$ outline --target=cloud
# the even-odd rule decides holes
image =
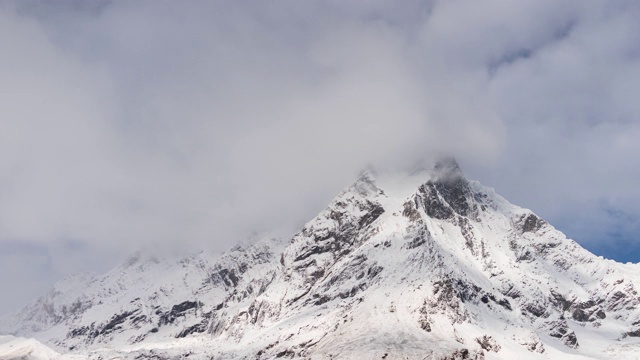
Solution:
[[[636,220],[640,211],[638,151],[639,109],[634,97],[640,88],[638,5],[632,2],[485,1],[412,1],[399,5],[388,1],[228,2],[48,2],[34,0],[0,4],[0,43],[6,55],[0,60],[0,242],[28,250],[12,252],[11,261],[35,279],[32,266],[25,260],[36,250],[52,259],[42,265],[55,275],[33,288],[39,288],[65,274],[85,269],[102,271],[138,247],[154,244],[174,249],[223,249],[255,232],[289,233],[313,216],[367,164],[383,167],[407,167],[435,151],[456,153],[469,175],[493,187],[517,204],[529,207],[572,235],[585,236],[583,243],[595,243],[601,236],[628,242],[638,227],[629,226],[622,237],[604,231],[621,212]],[[15,298],[25,299],[34,293],[25,290]]]
[[[609,241],[611,228],[621,226],[601,204],[628,214],[636,221],[640,213],[639,196],[633,185],[640,175],[638,171],[639,160],[635,155],[640,149],[632,139],[638,135],[640,107],[633,97],[640,88],[640,63],[636,55],[640,36],[640,26],[633,20],[640,10],[636,5],[629,3],[604,4],[595,2],[575,11],[570,21],[571,25],[560,37],[535,51],[529,56],[505,65],[496,70],[489,83],[492,98],[496,99],[501,119],[509,130],[508,143],[498,165],[507,172],[487,176],[488,182],[492,182],[511,200],[533,208],[582,243],[591,246],[596,242]],[[626,242],[638,240],[639,232],[628,227],[624,237]]]

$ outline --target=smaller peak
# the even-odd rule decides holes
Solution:
[[[361,179],[366,181],[373,182],[378,174],[377,170],[371,165],[369,165],[362,169],[359,174],[358,179],[358,180],[362,180]]]
[[[438,171],[443,171],[447,172],[452,171],[460,171],[460,168],[456,160],[453,156],[445,156],[441,157],[435,162],[434,169]]]
[[[434,155],[430,157],[425,157],[416,162],[412,166],[407,169],[410,175],[423,174],[427,174],[431,176],[436,176],[454,173],[461,173],[461,171],[457,161],[452,155]]]
[[[361,171],[356,182],[351,186],[362,196],[366,196],[370,194],[379,193],[380,190],[376,184],[377,171],[371,166],[367,166],[366,168]]]
[[[456,160],[453,156],[441,156],[435,163],[433,169],[437,178],[441,179],[464,178],[464,175],[461,169]]]
[[[139,262],[141,257],[142,257],[142,253],[139,249],[132,254],[123,262],[122,266],[125,267],[129,267],[134,265]]]
[[[159,264],[165,260],[166,260],[166,256],[163,255],[160,249],[156,247],[147,246],[139,249],[135,251],[130,255],[120,264],[120,268],[125,269],[134,267],[138,267],[145,266],[151,264]]]

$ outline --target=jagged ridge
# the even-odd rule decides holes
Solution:
[[[367,171],[288,241],[270,239],[245,248],[236,247],[218,259],[202,252],[175,262],[137,256],[102,277],[76,277],[60,284],[49,293],[3,321],[2,328],[17,335],[35,337],[60,351],[99,357],[192,356],[234,358],[400,358],[543,358],[547,357],[604,358],[631,358],[640,351],[639,266],[615,263],[592,255],[527,209],[516,207],[479,183],[467,180],[454,159],[438,162],[433,169],[409,176],[377,175]],[[105,344],[120,350],[99,351]]]

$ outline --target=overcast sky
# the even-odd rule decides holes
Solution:
[[[205,247],[216,252],[256,233],[288,234],[315,215],[366,166],[406,167],[439,150],[455,154],[468,176],[494,188],[513,203],[530,208],[594,253],[622,261],[640,260],[640,1],[533,0],[447,1],[143,1],[0,1],[0,290],[0,313],[12,310],[45,291],[54,282],[73,272],[108,270],[136,249],[157,245],[173,250]]]

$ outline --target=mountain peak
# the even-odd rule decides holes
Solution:
[[[369,167],[361,171],[358,178],[352,186],[360,195],[364,197],[368,195],[375,194],[379,194],[380,190],[376,184],[376,173],[374,169]]]
[[[441,178],[464,177],[464,175],[458,163],[454,157],[450,156],[443,156],[438,159],[435,163],[433,168],[435,172],[437,177]]]
[[[139,253],[128,261],[130,267],[121,267],[83,285],[40,298],[0,324],[0,329],[47,342],[59,352],[75,351],[79,358],[152,358],[315,358],[320,359],[401,358],[405,359],[508,358],[530,359],[563,358],[570,354],[580,358],[636,358],[640,350],[640,268],[601,260],[525,209],[512,205],[489,189],[465,178],[455,158],[447,157],[411,173],[364,170],[356,182],[341,193],[326,208],[290,237],[235,248],[217,258],[204,253],[187,260],[155,266]]]

